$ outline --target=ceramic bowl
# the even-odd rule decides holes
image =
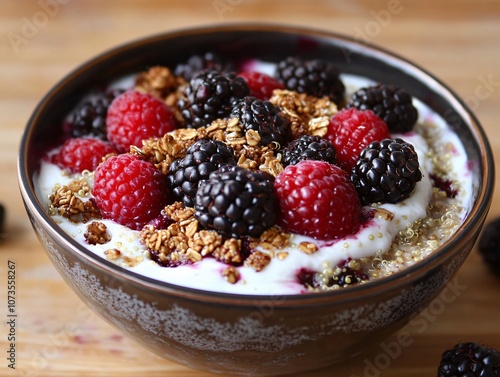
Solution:
[[[463,263],[473,246],[487,214],[492,196],[494,173],[492,153],[480,124],[463,102],[444,84],[427,72],[404,59],[382,49],[328,32],[276,25],[248,24],[197,28],[171,32],[136,41],[113,49],[87,62],[62,79],[42,100],[32,115],[22,139],[19,160],[19,184],[28,215],[38,236],[50,259],[68,284],[86,304],[112,325],[156,354],[192,368],[225,373],[261,376],[302,372],[331,365],[359,354],[401,328],[443,290]],[[37,169],[40,154],[60,131],[62,120],[88,90],[96,85],[160,64],[170,66],[185,60],[191,52],[210,51],[238,57],[255,57],[274,62],[288,55],[323,58],[335,61],[341,72],[363,75],[376,81],[389,82],[406,89],[446,119],[464,144],[476,186],[471,209],[457,233],[438,250],[424,261],[390,277],[347,289],[324,293],[282,296],[253,296],[211,293],[158,282],[131,272],[98,257],[78,244],[60,229],[42,207],[34,192],[33,175]]]

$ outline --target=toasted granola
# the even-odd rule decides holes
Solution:
[[[159,138],[154,138],[143,141],[142,148],[132,147],[130,152],[154,164],[163,174],[167,174],[171,165],[176,159],[183,158],[186,154],[187,149],[197,141],[206,138],[224,142],[233,148],[239,166],[252,170],[262,170],[276,177],[283,169],[281,162],[281,155],[275,152],[273,146],[259,146],[260,136],[257,131],[251,130],[244,133],[242,127],[236,118],[230,119],[217,119],[207,127],[201,127],[197,129],[180,128]]]
[[[190,248],[198,252],[201,256],[205,256],[210,255],[217,249],[222,245],[223,241],[222,237],[216,232],[208,230],[201,230],[194,233],[192,237],[188,240],[188,244]]]
[[[302,93],[286,90],[275,89],[269,101],[279,108],[285,117],[290,121],[292,134],[294,139],[306,134],[321,136],[322,137],[326,135],[330,118],[337,113],[338,109],[334,102],[326,97],[319,98]]]
[[[290,233],[284,231],[276,227],[271,227],[263,232],[259,239],[253,239],[250,243],[250,248],[254,249],[260,246],[264,249],[270,252],[283,249],[289,246],[291,237]]]
[[[104,223],[97,221],[92,221],[87,227],[87,231],[83,234],[88,243],[92,245],[108,243],[111,239],[111,235],[107,232],[107,228]]]
[[[191,137],[192,132],[187,132],[187,129],[180,129],[166,134],[160,138],[154,138],[146,140],[142,142],[142,148],[131,147],[130,153],[138,156],[143,159],[152,163],[164,174],[168,173],[170,165],[176,160],[185,156],[187,148],[198,140],[196,133]],[[189,139],[186,137],[186,133],[190,135]],[[181,132],[181,130],[186,130],[186,132]]]
[[[111,249],[109,249],[103,252],[105,253],[106,259],[113,261],[114,261],[118,260],[121,256],[121,252],[119,249],[115,248]]]
[[[183,95],[187,82],[180,76],[175,75],[168,67],[162,66],[154,66],[145,71],[138,74],[135,80],[135,89],[140,92],[147,93],[162,100],[173,110],[176,117],[180,124],[184,123],[181,113],[177,107],[178,101]]]
[[[268,265],[274,255],[274,250],[282,249],[290,245],[290,234],[274,227],[265,231],[259,239],[250,239],[247,246],[249,250],[245,249],[242,239],[231,238],[223,239],[215,230],[198,229],[198,222],[194,216],[195,212],[193,208],[185,207],[180,201],[165,207],[163,214],[173,221],[166,229],[157,229],[151,224],[146,225],[140,232],[140,238],[145,247],[153,253],[160,262],[169,265],[179,262],[185,262],[194,263],[200,261],[203,257],[212,256],[217,260],[229,265],[240,265],[244,264],[260,271]],[[256,248],[266,249],[270,253],[264,253]],[[280,260],[284,259],[282,254]]]
[[[318,249],[316,245],[314,243],[310,242],[304,242],[306,241],[302,242],[298,245],[299,250],[304,253],[310,255],[310,254],[314,254]]]
[[[93,199],[83,200],[81,198],[87,195],[90,191],[87,181],[83,179],[71,181],[68,185],[56,186],[49,198],[50,204],[49,213],[53,215],[57,214],[67,218],[74,222],[86,222],[93,218],[98,219],[102,217],[99,210]]]
[[[136,76],[135,83],[135,89],[142,92],[148,93],[160,99],[165,99],[170,95],[176,92],[181,87],[187,85],[187,82],[181,77],[174,74],[168,67],[162,66],[154,66],[145,71],[140,73]]]
[[[123,262],[126,266],[130,267],[134,267],[136,266],[143,261],[143,257],[142,256],[138,256],[134,257],[124,256],[123,258]]]
[[[194,216],[194,208],[184,207],[179,201],[173,204],[165,207],[164,211],[166,216],[173,220],[173,223],[168,226],[167,229],[157,229],[152,225],[147,225],[141,230],[140,235],[141,240],[148,249],[157,255],[160,260],[166,261],[167,259],[172,262],[189,262],[193,263],[202,260],[202,251],[207,255],[209,247],[200,242],[207,238],[199,235],[195,236],[198,232],[198,222]]]
[[[244,264],[251,267],[258,272],[264,269],[271,261],[271,256],[268,254],[257,250],[250,254],[250,256],[245,260]]]
[[[243,263],[244,257],[242,254],[242,244],[241,239],[230,238],[230,239],[225,240],[223,244],[219,248],[215,249],[212,255],[214,256],[216,260],[220,261],[227,264],[239,264]]]
[[[240,274],[238,270],[234,267],[233,266],[229,266],[222,270],[221,274],[224,279],[231,284],[233,284],[237,283],[240,279]]]
[[[276,153],[273,149],[268,146],[262,147],[249,146],[245,145],[236,153],[237,159],[238,157],[237,163],[240,167],[251,170],[261,170],[275,177],[285,169],[281,163],[281,155]]]

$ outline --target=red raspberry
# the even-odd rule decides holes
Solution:
[[[93,194],[97,205],[102,213],[103,218],[110,219],[135,230],[139,230],[148,222],[157,217],[167,203],[167,191],[165,178],[154,165],[131,154],[122,154],[109,158],[95,169]]]
[[[62,168],[67,169],[72,173],[80,173],[84,170],[93,171],[102,161],[103,157],[109,154],[117,153],[116,149],[109,143],[97,139],[89,138],[72,138],[67,140],[66,140],[59,152],[59,153],[53,156],[53,162],[60,166]]]
[[[131,145],[142,147],[142,141],[154,137],[160,137],[173,130],[177,127],[177,122],[173,111],[162,101],[148,94],[132,90],[124,93],[115,98],[109,107],[106,119],[107,136],[110,141],[115,145],[119,152],[128,152]]]
[[[362,150],[372,142],[382,140],[391,137],[387,126],[385,122],[370,110],[360,110],[353,108],[341,110],[331,118],[326,138],[335,146],[337,153],[337,164],[349,173],[355,165]]]
[[[259,72],[255,71],[239,72],[238,76],[242,77],[246,82],[251,91],[251,95],[259,99],[264,100],[268,100],[272,95],[273,90],[278,89],[285,89],[284,85],[280,82],[274,78],[266,74]]]
[[[348,175],[340,168],[324,161],[304,160],[295,165],[289,165],[276,177],[275,186],[280,205],[279,223],[287,230],[321,240],[334,239],[355,233],[359,228],[362,217],[360,200],[354,186],[350,181]]]

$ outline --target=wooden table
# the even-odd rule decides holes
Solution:
[[[500,88],[500,2],[463,0],[429,1],[370,1],[226,0],[194,1],[127,0],[99,1],[42,0],[38,1],[2,0],[0,15],[2,42],[0,46],[0,157],[0,200],[8,210],[5,228],[7,237],[0,246],[0,311],[2,327],[0,338],[0,376],[139,376],[213,376],[160,359],[124,337],[90,311],[65,284],[50,263],[34,235],[23,207],[16,182],[16,158],[21,134],[30,114],[41,97],[64,75],[83,61],[108,48],[139,37],[188,26],[247,21],[275,22],[320,28],[343,33],[397,52],[432,72],[457,91],[474,110],[489,135],[494,149],[500,148],[499,118]],[[339,366],[311,373],[306,376],[435,376],[442,351],[460,341],[479,341],[500,349],[500,281],[489,274],[475,249],[457,276],[457,283],[463,288],[447,303],[435,302],[418,319],[403,330],[409,333],[410,344],[398,349],[393,347],[397,334],[361,357]],[[8,368],[7,283],[6,273],[9,260],[15,261],[17,278],[17,350],[15,371]],[[489,219],[500,214],[500,196],[496,193]]]

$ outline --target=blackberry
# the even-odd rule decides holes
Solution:
[[[488,267],[500,278],[500,217],[497,217],[490,222],[483,228],[482,233],[479,239],[478,249]]]
[[[224,238],[240,238],[245,236],[258,237],[267,229],[275,223],[277,210],[277,198],[273,183],[273,177],[263,171],[252,171],[236,166],[226,166],[210,174],[209,179],[200,182],[195,201],[195,216],[203,228],[217,230]]]
[[[397,203],[409,197],[413,191],[417,182],[421,180],[422,176],[419,166],[418,156],[415,151],[413,145],[401,139],[398,138],[394,139],[385,139],[379,142],[372,142],[362,151],[358,160],[352,171],[350,179],[354,184],[363,204],[368,204],[377,202],[388,203]]]
[[[336,161],[336,150],[332,143],[325,139],[318,136],[304,135],[288,144],[288,145],[282,152],[282,161],[283,166],[294,165],[303,160],[322,160],[334,164]]]
[[[198,187],[199,180],[209,179],[209,174],[225,165],[236,165],[233,149],[221,141],[206,139],[201,139],[189,147],[184,158],[176,160],[171,164],[167,177],[167,184],[172,191],[173,196],[176,201],[181,201],[185,206],[194,207],[194,200]]]
[[[230,69],[230,67],[218,54],[209,51],[202,54],[197,54],[191,55],[185,63],[181,63],[176,66],[174,71],[175,75],[183,77],[185,80],[189,81],[198,73],[204,70],[226,71]]]
[[[486,377],[490,377],[500,376],[500,356],[499,352],[495,350],[474,342],[460,343],[456,345],[451,349],[444,352],[442,356],[438,370],[438,377],[473,377],[477,376]]]
[[[126,90],[121,89],[113,89],[92,96],[77,107],[71,116],[69,125],[72,137],[79,137],[90,136],[98,138],[102,140],[107,140],[106,131],[106,117],[108,109],[114,99]]]
[[[185,96],[179,100],[178,105],[184,119],[188,128],[198,128],[209,125],[214,120],[227,117],[231,111],[233,103],[237,100],[249,95],[250,90],[244,79],[231,72],[224,73],[217,71],[209,70],[211,71],[203,71],[195,75],[191,80],[189,85],[186,89]]]
[[[412,130],[418,118],[418,112],[412,103],[412,97],[406,91],[391,85],[385,85],[380,84],[370,87],[362,88],[355,92],[346,106],[348,108],[356,108],[362,110],[372,110],[374,113],[385,121],[390,131],[404,133]]]
[[[288,120],[282,116],[279,109],[270,102],[265,100],[261,100],[254,97],[249,96],[235,102],[229,118],[237,118],[245,131],[252,130],[257,131],[261,137],[260,144],[265,146],[271,143],[276,143],[280,146],[285,145],[289,138],[290,130],[290,124]]]
[[[288,57],[278,63],[276,74],[278,79],[284,84],[287,89],[301,93],[305,93],[317,97],[328,97],[338,105],[342,104],[344,100],[345,87],[339,76],[339,72],[331,63],[318,59],[303,61],[294,57]]]

